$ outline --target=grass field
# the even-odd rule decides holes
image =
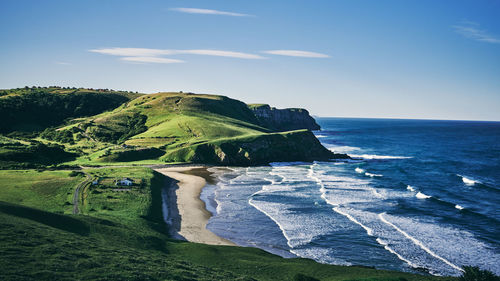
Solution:
[[[214,246],[172,240],[166,234],[166,226],[163,222],[161,207],[160,194],[167,178],[147,168],[142,167],[110,168],[86,168],[87,173],[94,179],[100,178],[100,184],[96,186],[88,185],[82,192],[83,200],[80,215],[70,215],[71,207],[64,204],[76,186],[84,180],[83,176],[69,177],[69,171],[49,171],[39,172],[31,170],[0,171],[0,269],[0,279],[5,280],[215,280],[315,280],[299,278],[313,277],[319,280],[454,280],[454,278],[443,278],[377,270],[367,268],[324,265],[305,259],[285,259],[254,248]],[[135,184],[126,191],[115,191],[114,179],[131,178]]]
[[[72,207],[72,198],[74,189],[79,183],[84,181],[84,177],[80,175],[73,177],[69,177],[70,171],[43,171],[39,172],[35,170],[0,170],[0,201],[8,202],[22,205],[47,211],[61,213],[71,213]]]

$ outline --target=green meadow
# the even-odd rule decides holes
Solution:
[[[205,280],[450,280],[454,279],[378,270],[362,267],[351,267],[326,265],[305,259],[285,259],[254,248],[206,245],[180,241],[170,239],[167,234],[167,226],[163,221],[160,194],[167,180],[164,176],[145,167],[90,168],[83,170],[94,179],[100,179],[99,185],[87,184],[80,194],[80,215],[71,215],[72,205],[68,205],[76,188],[86,177],[80,174],[72,177],[68,171],[5,170],[0,172],[0,264],[2,280]],[[135,183],[131,186],[116,186],[113,181],[127,177]],[[117,188],[130,190],[116,192]]]

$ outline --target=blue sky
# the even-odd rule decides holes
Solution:
[[[160,91],[187,91],[225,95],[251,103],[268,103],[277,107],[305,107],[318,116],[490,120],[500,120],[500,1],[335,1],[331,0],[275,1],[242,0],[220,1],[127,1],[121,0],[50,1],[0,0],[0,89],[37,85],[51,85],[121,89],[150,93]]]

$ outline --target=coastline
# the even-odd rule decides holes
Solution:
[[[203,166],[183,166],[179,167],[158,168],[154,170],[170,178],[169,182],[162,192],[164,215],[168,214],[167,224],[169,225],[169,230],[170,234],[173,238],[186,240],[192,242],[214,245],[238,246],[236,244],[226,239],[219,237],[206,228],[208,221],[212,215],[206,208],[205,203],[200,198],[201,191],[206,184],[206,179],[196,173],[195,169],[203,169]]]

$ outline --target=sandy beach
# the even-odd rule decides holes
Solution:
[[[176,167],[162,168],[154,169],[158,172],[163,174],[172,179],[164,195],[167,200],[166,204],[168,209],[168,221],[170,226],[171,234],[174,238],[183,239],[193,242],[215,245],[229,245],[234,246],[237,244],[218,236],[206,229],[207,222],[211,216],[210,212],[206,210],[205,204],[200,198],[200,194],[207,181],[200,176],[184,173],[196,169],[205,168],[201,166],[191,166],[189,167]]]

